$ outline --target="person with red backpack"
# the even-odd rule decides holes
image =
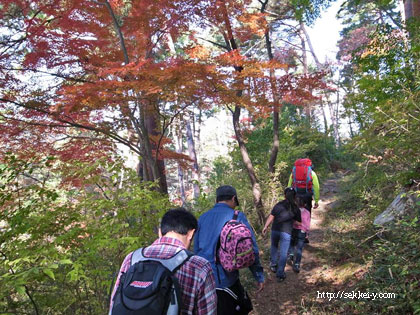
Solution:
[[[309,158],[305,158],[296,160],[291,174],[289,178],[288,187],[292,187],[296,190],[297,196],[305,201],[306,207],[311,214],[312,207],[312,200],[315,199],[314,209],[318,208],[318,203],[320,195],[319,184],[317,174],[313,171],[313,167],[312,162]]]
[[[201,215],[198,221],[198,227],[195,235],[194,244],[194,253],[209,261],[212,267],[216,283],[217,303],[217,315],[247,314],[253,309],[252,304],[247,293],[240,282],[239,277],[239,269],[248,267],[252,273],[258,284],[258,292],[264,289],[264,273],[260,261],[258,248],[255,235],[244,213],[235,209],[239,204],[236,189],[228,185],[217,187],[216,194],[216,203],[213,208]]]

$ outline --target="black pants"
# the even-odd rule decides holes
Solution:
[[[217,298],[217,315],[223,315],[248,314],[253,308],[252,303],[247,293],[243,287],[238,279],[233,285],[228,288],[216,288]]]

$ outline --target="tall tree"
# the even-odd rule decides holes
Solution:
[[[30,130],[39,130],[30,142],[35,146],[42,141],[44,150],[75,148],[68,143],[75,141],[114,143],[122,144],[138,155],[141,162],[138,173],[145,181],[157,181],[161,191],[167,192],[164,159],[181,159],[190,160],[188,156],[169,150],[168,127],[178,115],[192,106],[207,108],[216,105],[231,106],[238,139],[241,139],[240,122],[241,108],[251,114],[264,115],[274,106],[269,87],[276,87],[276,93],[291,102],[311,96],[308,87],[312,78],[286,76],[271,78],[278,82],[270,86],[269,69],[284,69],[285,65],[275,61],[268,63],[242,54],[238,42],[245,48],[256,38],[265,35],[266,21],[262,14],[249,9],[250,1],[195,0],[185,1],[178,0],[125,2],[91,1],[84,3],[69,1],[65,7],[60,0],[47,3],[40,1],[4,1],[0,9],[1,25],[7,32],[2,38],[2,49],[0,62],[1,86],[5,92],[0,98],[4,137],[20,138]],[[246,162],[255,196],[255,206],[261,210],[260,190],[257,177],[251,163]],[[202,34],[218,34],[216,40],[204,38],[204,42],[212,42],[218,45],[211,49],[199,43],[203,41]],[[44,130],[50,130],[48,141],[37,136]],[[41,78],[44,84],[33,84]],[[69,154],[77,154],[77,150],[69,150]],[[174,55],[172,48],[181,52]],[[178,41],[182,36],[189,40]],[[220,38],[224,40],[223,44],[218,43]]]
[[[366,48],[380,30],[386,28],[400,30],[402,26],[400,14],[397,10],[397,3],[394,1],[370,1],[362,2],[350,0],[344,3],[337,15],[342,21],[345,26],[341,32],[342,37],[339,42],[339,51],[336,57],[342,62],[343,66],[340,72],[340,87],[346,91],[346,95],[343,100],[344,105],[355,102],[349,98],[357,91],[355,78],[357,70],[357,63],[351,62],[353,58],[359,58],[363,56]],[[351,111],[347,110],[348,114],[352,114],[360,129],[363,129],[371,124],[372,121],[370,115],[363,106],[354,106]]]
[[[412,18],[415,19],[420,19],[420,1],[418,0],[404,0],[404,8],[405,20],[408,20]]]
[[[162,192],[167,191],[164,158],[187,158],[182,155],[175,155],[163,147],[168,141],[165,136],[168,126],[179,113],[185,109],[186,105],[177,106],[174,102],[174,92],[179,100],[191,98],[189,86],[199,96],[203,90],[197,80],[206,80],[207,70],[199,65],[178,59],[162,59],[166,49],[164,35],[170,33],[175,37],[188,29],[195,2],[175,1],[156,2],[144,0],[126,5],[120,2],[94,1],[83,2],[71,1],[64,6],[61,1],[44,2],[40,1],[3,1],[0,10],[2,28],[7,30],[2,37],[2,49],[0,58],[1,86],[4,92],[0,98],[4,123],[11,128],[9,135],[16,137],[28,128],[49,129],[54,134],[50,148],[58,139],[65,137],[67,141],[73,141],[75,137],[70,135],[72,127],[83,131],[77,139],[84,137],[86,141],[112,141],[126,146],[138,155],[143,164],[139,169],[144,180],[158,181]],[[33,84],[42,77],[43,84]]]
[[[273,116],[273,144],[271,149],[269,162],[268,167],[270,173],[275,173],[275,165],[279,148],[279,110],[280,106],[279,101],[279,97],[277,94],[277,89],[275,85],[275,73],[273,69],[270,69],[270,80],[272,91],[272,95],[274,104],[272,118]],[[264,35],[265,39],[265,43],[268,59],[270,61],[274,59],[273,52],[272,43],[270,35],[270,26],[268,26]],[[261,5],[260,12],[265,13],[269,0],[260,1]]]
[[[263,116],[272,111],[278,104],[278,98],[274,104],[273,95],[281,95],[283,100],[291,103],[302,104],[304,100],[312,97],[310,89],[316,87],[319,82],[318,76],[290,75],[284,70],[288,68],[287,64],[273,60],[269,62],[262,61],[257,57],[252,57],[252,51],[258,44],[258,38],[263,38],[267,31],[267,24],[264,14],[248,8],[249,2],[224,1],[218,0],[215,6],[207,7],[203,11],[203,19],[213,26],[215,40],[206,40],[223,51],[216,60],[221,73],[229,73],[230,77],[226,86],[229,90],[220,91],[219,95],[232,113],[232,118],[235,135],[246,171],[250,180],[255,208],[261,222],[265,217],[263,209],[262,195],[258,176],[246,147],[246,140],[243,134],[244,126],[241,126],[241,115],[244,111],[251,116]],[[281,70],[286,73],[281,76],[269,75]]]
[[[304,21],[311,22],[319,17],[321,9],[327,6],[330,1],[298,1],[260,0],[260,12],[267,15],[268,25],[265,35],[265,48],[269,61],[274,59],[273,49],[284,52],[278,54],[281,62],[293,64],[294,54],[292,47],[300,50],[302,55],[301,60],[304,75],[308,75],[308,69],[307,52],[306,43],[309,46],[316,62],[318,71],[322,71],[317,58],[313,51],[312,45],[305,29]],[[276,94],[277,88],[275,85],[275,80],[272,80],[272,96],[274,101],[273,116],[273,143],[270,154],[268,165],[269,172],[274,173],[279,145],[279,109],[281,105],[281,95]],[[311,115],[311,110],[308,104],[306,104],[306,113],[309,118]],[[274,48],[271,33],[277,33],[274,40],[278,46]],[[274,71],[270,71],[270,77],[273,78],[277,75]]]
[[[236,137],[245,167],[246,167],[251,184],[254,203],[260,222],[263,223],[265,219],[265,215],[263,206],[262,195],[260,184],[245,144],[240,125],[241,106],[239,104],[235,104],[233,109],[228,107],[232,114],[233,125]],[[225,1],[221,1],[219,7],[224,25],[225,31],[223,32],[223,36],[228,52],[233,52],[237,53],[238,48],[235,40],[229,15]],[[243,70],[242,66],[234,65],[235,71],[239,73]],[[242,89],[238,89],[236,93],[237,97],[241,97],[243,93]]]
[[[179,193],[181,200],[183,206],[184,206],[186,199],[185,188],[184,173],[183,166],[179,161],[178,164],[178,181]],[[183,135],[181,125],[181,118],[179,118],[175,126],[174,131],[177,145],[176,152],[180,155],[183,151]]]
[[[195,141],[194,142],[193,131],[191,125],[191,121],[194,116],[194,113],[187,113],[185,125],[186,125],[186,137],[188,149],[188,153],[190,158],[193,162],[192,168],[193,188],[194,198],[198,198],[200,195],[200,189],[199,185],[200,179],[200,172],[196,150]]]

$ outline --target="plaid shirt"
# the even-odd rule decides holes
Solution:
[[[201,315],[216,314],[217,306],[217,300],[215,288],[215,283],[211,265],[208,261],[201,257],[194,255],[179,268],[174,274],[178,280],[181,290],[181,295],[183,306],[181,314],[196,314]],[[167,237],[158,238],[151,246],[145,248],[143,253],[145,257],[149,257],[162,259],[166,259],[170,258],[185,247],[182,242],[176,239]],[[121,274],[130,268],[132,252],[126,256],[123,262],[118,275],[111,298],[110,307],[111,312],[115,293],[120,283]]]

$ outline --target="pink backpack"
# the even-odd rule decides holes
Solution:
[[[217,259],[225,270],[231,272],[243,268],[251,266],[255,262],[255,257],[253,249],[252,234],[247,226],[237,220],[240,211],[235,211],[234,214],[233,219],[226,222],[221,231],[217,253]]]

